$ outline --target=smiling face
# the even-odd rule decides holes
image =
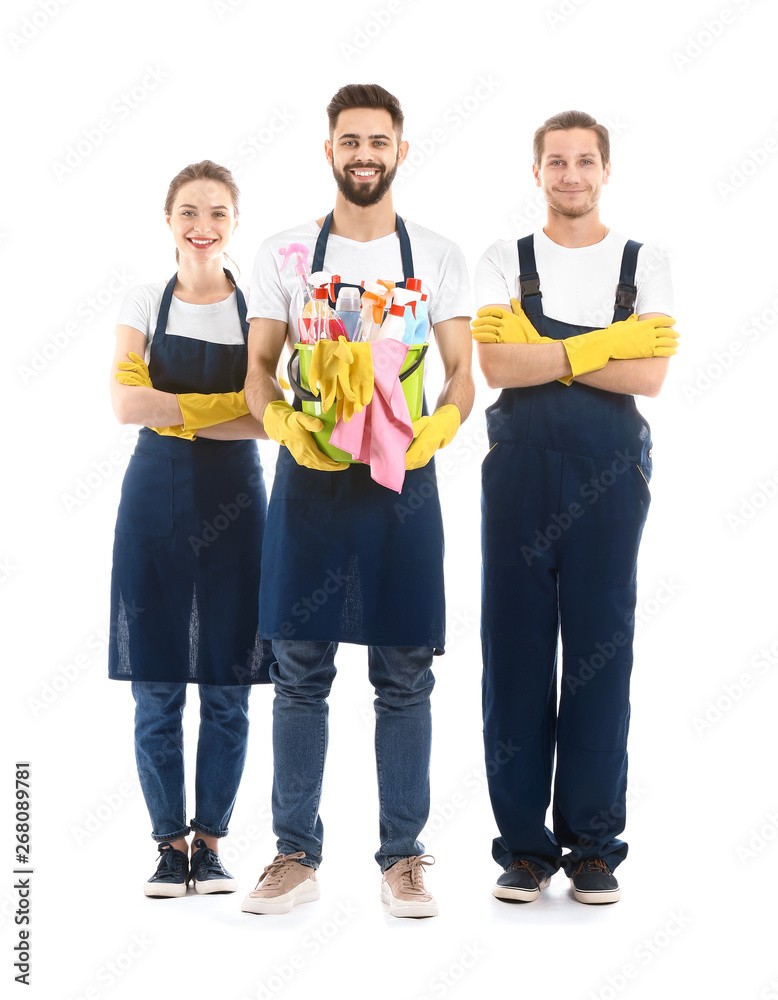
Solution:
[[[596,134],[592,129],[577,128],[568,130],[556,129],[546,133],[540,165],[532,165],[537,185],[541,187],[550,209],[560,215],[574,218],[583,216],[594,210],[598,205],[603,184],[607,184],[610,173],[610,163],[604,165],[599,148]]]
[[[194,263],[209,261],[219,257],[225,250],[237,223],[230,191],[226,184],[217,181],[201,179],[188,182],[180,187],[175,197],[172,213],[165,218],[173,234],[178,252]]]
[[[341,194],[350,202],[361,207],[367,207],[379,202],[390,188],[398,167],[404,160],[409,145],[404,141],[398,142],[389,112],[382,109],[355,108],[340,112],[330,140],[325,141],[325,151]]]

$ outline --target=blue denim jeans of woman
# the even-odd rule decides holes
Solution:
[[[301,863],[317,868],[321,862],[323,831],[319,810],[328,738],[328,697],[336,671],[334,660],[338,643],[273,640],[273,650],[277,660],[269,669],[275,688],[273,715],[274,775],[272,805],[278,853],[289,854],[304,850],[306,857]],[[430,694],[435,683],[431,669],[433,650],[428,647],[369,647],[368,652],[369,679],[375,690],[375,743],[379,798],[380,847],[374,856],[383,871],[402,858],[423,854],[425,848],[417,839],[429,815],[429,773],[431,738]]]
[[[183,729],[182,720],[188,685],[184,683],[138,681],[131,684],[136,704],[135,719],[135,752],[140,783],[152,823],[152,838],[158,842],[182,838],[193,829],[215,837],[226,836],[245,762],[248,731],[248,698],[251,685],[198,685],[200,700],[200,722],[196,762],[195,789],[196,806],[194,818],[186,823]]]

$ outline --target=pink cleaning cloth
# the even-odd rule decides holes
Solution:
[[[374,390],[371,402],[347,422],[338,420],[331,435],[331,443],[370,467],[371,477],[380,484],[399,493],[402,489],[405,475],[405,454],[413,436],[412,424],[407,404],[398,375],[407,355],[408,345],[394,339],[385,339],[371,344],[374,373]]]

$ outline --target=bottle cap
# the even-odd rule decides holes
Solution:
[[[358,288],[342,287],[339,293],[336,304],[336,311],[359,311],[361,304],[361,297]]]

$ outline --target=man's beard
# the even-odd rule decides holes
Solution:
[[[566,207],[561,197],[547,196],[547,201],[551,208],[559,215],[569,218],[578,218],[584,216],[594,210],[599,203],[600,197],[600,192],[595,193],[591,191],[589,200],[585,203],[576,207]]]
[[[396,174],[398,166],[397,161],[387,172],[382,164],[368,164],[356,169],[375,169],[380,172],[374,186],[354,181],[348,171],[339,173],[333,161],[333,173],[340,192],[348,201],[360,207],[368,207],[379,202],[390,188]]]

